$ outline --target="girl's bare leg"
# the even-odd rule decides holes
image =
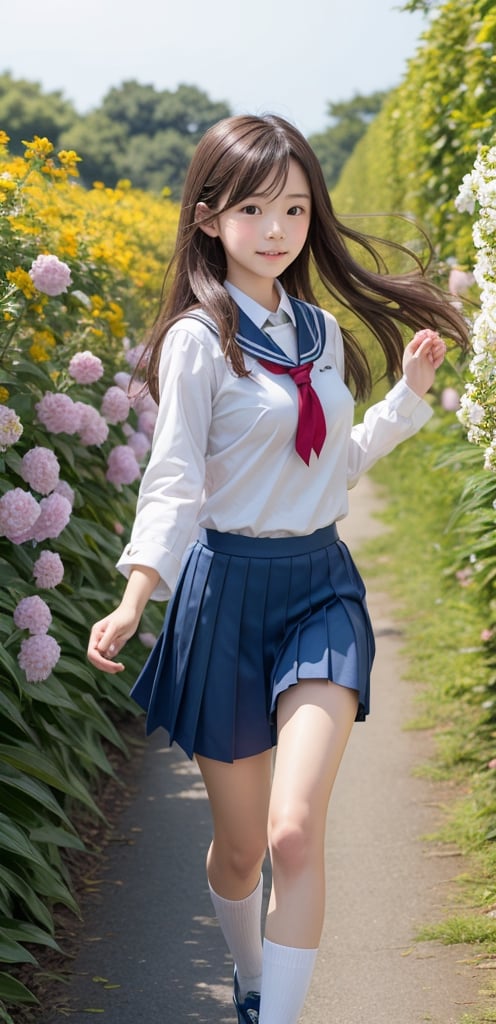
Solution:
[[[324,849],[326,819],[329,800],[339,766],[356,714],[358,699],[357,692],[324,680],[304,680],[281,695],[278,704],[278,746],[269,813],[269,845],[272,859],[273,885],[267,920],[266,934],[270,940],[288,946],[314,948],[318,946],[322,930],[325,904]]]
[[[325,905],[324,845],[327,810],[331,791],[356,713],[358,698],[356,692],[323,680],[300,682],[282,695],[278,703],[278,747],[269,814],[269,845],[272,862],[273,883],[263,948],[262,983],[259,1024],[297,1024],[312,976],[322,929]]]
[[[271,751],[262,754],[229,764],[198,757],[198,761],[206,786],[213,816],[214,836],[207,858],[207,868],[211,898],[224,936],[235,963],[237,977],[236,996],[243,1001],[249,992],[261,992],[262,950],[261,925],[262,895],[261,868],[267,845],[267,820],[271,773]]]
[[[207,869],[209,881],[214,891],[227,900],[241,900],[253,891],[258,883],[262,864],[267,849],[267,820],[270,792],[272,756],[269,750],[259,755],[242,759],[230,764],[198,756],[197,760],[206,786],[213,820],[213,840],[207,856]]]

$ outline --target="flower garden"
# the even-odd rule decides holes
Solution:
[[[140,633],[126,648],[126,672],[110,679],[97,673],[85,659],[89,625],[116,604],[122,588],[114,568],[132,521],[137,486],[153,433],[155,405],[130,379],[140,355],[144,331],[154,316],[165,266],[172,250],[178,211],[169,197],[140,192],[123,180],[111,189],[97,182],[88,190],[78,185],[78,155],[70,150],[56,153],[47,138],[27,139],[23,158],[9,155],[8,124],[0,137],[0,676],[0,1019],[11,1024],[14,1005],[37,1002],[26,983],[26,965],[36,970],[37,949],[57,948],[54,913],[60,903],[78,913],[64,851],[85,848],[76,826],[82,814],[102,818],[97,795],[102,778],[113,777],[112,750],[126,752],[119,725],[137,713],[127,691],[159,626],[162,610],[152,605],[145,614]],[[473,325],[473,351],[465,362],[453,351],[441,380],[434,426],[407,450],[410,496],[421,493],[411,466],[420,445],[429,450],[432,467],[446,485],[444,558],[437,570],[450,594],[461,593],[481,630],[456,695],[474,727],[463,753],[477,779],[477,813],[487,826],[473,846],[496,836],[496,598],[496,153],[494,130],[496,107],[496,14],[486,0],[449,0],[436,14],[402,85],[393,93],[352,156],[333,197],[337,210],[345,214],[401,211],[422,222],[432,240],[438,275],[451,285],[454,303],[468,292],[467,314]],[[401,241],[418,240],[411,219],[396,222]],[[397,502],[394,455],[389,480],[391,507]],[[436,555],[433,549],[425,554],[431,571]],[[496,899],[493,882],[486,900]]]
[[[126,750],[118,728],[122,717],[136,714],[128,695],[129,686],[160,623],[161,611],[151,605],[138,638],[129,645],[124,676],[110,679],[94,671],[85,658],[89,625],[115,605],[122,588],[113,568],[132,520],[136,486],[148,451],[155,418],[154,402],[127,387],[140,352],[144,324],[151,320],[175,232],[177,209],[169,200],[137,192],[122,181],[113,191],[97,184],[88,192],[77,184],[77,154],[54,151],[48,139],[27,141],[24,157],[9,157],[7,133],[0,133],[0,669],[0,962],[0,1018],[9,1021],[10,1006],[36,1000],[16,975],[14,964],[36,964],[36,948],[55,947],[53,912],[58,903],[78,912],[64,861],[64,849],[84,849],[73,820],[83,811],[101,817],[94,795],[101,777],[113,775],[111,749]]]

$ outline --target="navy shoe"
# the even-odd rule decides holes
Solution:
[[[248,992],[243,1002],[240,998],[238,980],[236,970],[234,973],[234,983],[233,1000],[238,1016],[238,1024],[258,1024],[260,1004],[260,994],[252,991]]]

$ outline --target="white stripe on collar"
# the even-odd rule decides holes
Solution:
[[[224,281],[224,287],[228,292],[237,304],[246,314],[249,318],[259,329],[263,328],[268,316],[272,311],[265,308],[228,281]],[[274,283],[280,297],[280,300],[277,312],[284,311],[288,316],[292,324],[296,327],[296,322],[294,313],[288,296],[277,279]]]

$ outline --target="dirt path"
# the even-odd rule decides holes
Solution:
[[[389,596],[369,587],[368,601],[377,641],[377,655],[373,674],[372,713],[365,726],[356,725],[349,743],[331,801],[327,842],[328,904],[327,925],[312,988],[302,1024],[322,1024],[323,1020],[348,1024],[453,1024],[476,1006],[479,977],[470,963],[474,949],[414,942],[417,927],[442,917],[455,895],[454,877],[463,871],[462,860],[437,844],[423,841],[423,837],[435,832],[441,821],[442,786],[413,776],[415,766],[426,761],[432,750],[430,739],[422,733],[402,730],[414,713],[412,685],[403,680],[402,640]],[[353,551],[383,529],[373,513],[380,507],[369,480],[364,478],[352,496],[350,517],[340,526],[340,533]]]
[[[402,681],[401,640],[387,594],[370,593],[369,604],[379,643],[373,685],[373,713],[366,725],[355,726],[331,803],[328,830],[328,909],[324,937],[302,1024],[455,1024],[475,1006],[478,980],[467,949],[415,943],[415,927],[443,915],[453,890],[452,878],[463,869],[460,859],[421,839],[439,826],[441,791],[437,785],[412,777],[412,769],[429,755],[429,742],[423,734],[401,730],[411,714],[412,685]],[[60,1024],[68,1009],[71,1024],[81,1024],[95,1018],[111,1024],[234,1024],[231,996],[232,969],[208,898],[203,865],[210,834],[209,809],[197,770],[179,751],[167,748],[163,735],[152,738],[136,779],[136,796],[121,818],[103,870],[94,887],[99,894],[86,908],[84,939],[70,987],[61,991],[60,1004],[43,1018],[43,1024]],[[354,550],[381,528],[373,517],[377,500],[366,478],[352,494],[352,512],[340,532]]]

